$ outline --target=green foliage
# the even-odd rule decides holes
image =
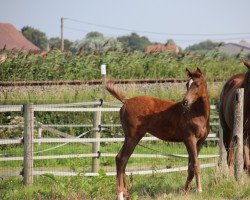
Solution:
[[[141,51],[145,51],[146,46],[150,45],[151,43],[148,38],[144,36],[140,37],[139,35],[135,33],[131,33],[131,35],[127,36],[117,37],[118,41],[122,42],[124,46],[125,47],[133,51],[137,50]]]
[[[122,44],[115,39],[111,37],[104,37],[103,34],[102,34],[98,32],[91,32],[87,34],[85,38],[79,41],[75,41],[73,45],[72,52],[76,52],[81,53],[81,51],[88,52],[96,52],[100,53],[101,52],[105,52],[109,50],[119,50],[122,48]]]
[[[196,51],[209,50],[213,50],[220,45],[221,45],[221,43],[213,42],[209,40],[205,41],[203,41],[197,44],[195,44],[186,48],[187,51]]]
[[[173,39],[169,39],[166,43],[166,45],[176,45],[175,41]]]
[[[21,29],[23,35],[30,41],[35,45],[41,49],[42,50],[47,50],[48,44],[48,40],[45,33],[40,31],[40,30],[27,26],[26,26]]]
[[[51,51],[44,57],[37,54],[30,54],[26,52],[21,52],[17,55],[8,54],[8,58],[4,62],[0,64],[0,80],[5,81],[32,80],[81,80],[100,79],[100,67],[104,62],[107,66],[107,72],[108,76],[117,79],[127,79],[150,78],[160,79],[163,78],[177,78],[186,77],[185,67],[193,69],[197,67],[206,72],[206,77],[209,78],[221,77],[225,78],[237,73],[245,71],[245,68],[240,60],[231,58],[225,59],[218,52],[204,53],[184,53],[176,55],[167,52],[147,54],[136,50],[134,53],[128,53],[122,50],[114,51],[110,49],[102,52],[96,52],[74,55],[69,52],[62,52],[56,49]]]
[[[61,39],[58,37],[54,37],[56,38],[50,38],[49,41],[49,45],[50,49],[56,49],[54,48],[58,49],[61,49]],[[64,39],[64,50],[66,51],[70,51],[73,44],[74,43],[68,40],[69,39]]]
[[[86,39],[97,38],[104,38],[104,35],[102,33],[96,32],[90,32],[86,35]]]

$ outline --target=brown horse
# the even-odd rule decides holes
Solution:
[[[244,125],[243,129],[244,135],[243,133],[244,147],[244,166],[248,171],[250,175],[249,149],[250,139],[250,122],[249,124],[250,116],[250,65],[247,60],[243,60],[244,65],[249,69],[244,75],[244,73],[235,75],[230,78],[226,83],[223,88],[220,99],[220,105],[219,112],[220,120],[223,131],[223,137],[224,143],[227,153],[227,160],[229,168],[230,173],[233,174],[234,156],[234,150],[232,141],[233,135],[234,113],[234,105],[235,91],[239,88],[244,88],[244,119],[243,121]]]
[[[184,142],[188,152],[189,157],[188,162],[188,174],[184,190],[186,193],[189,191],[191,182],[195,174],[198,193],[202,191],[200,176],[200,167],[198,157],[199,152],[209,132],[209,126],[210,104],[207,89],[207,84],[203,74],[199,68],[193,72],[187,71],[187,73],[190,78],[187,84],[187,92],[184,98],[181,102],[176,102],[164,100],[147,96],[139,96],[129,99],[125,99],[121,93],[114,85],[113,81],[108,81],[106,84],[106,89],[116,98],[124,104],[120,111],[120,118],[125,136],[125,141],[120,151],[116,157],[117,179],[117,185],[118,199],[129,198],[125,177],[125,170],[128,160],[141,139],[147,132],[165,141],[180,142]]]

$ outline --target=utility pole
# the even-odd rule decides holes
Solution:
[[[64,39],[63,35],[64,25],[64,19],[65,18],[61,17],[61,51],[64,51]]]

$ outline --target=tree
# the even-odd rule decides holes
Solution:
[[[221,45],[221,43],[213,42],[209,40],[208,40],[201,42],[197,44],[195,44],[186,48],[187,51],[193,51],[208,50],[213,50],[217,47]]]
[[[55,38],[50,38],[49,41],[49,45],[50,49],[54,49],[55,48],[60,49],[61,47],[61,39],[58,37],[53,37]],[[74,43],[67,39],[64,39],[64,50],[69,51],[71,51],[71,48],[73,44]]]
[[[176,45],[176,44],[173,39],[169,39],[166,43],[166,45]]]
[[[104,37],[102,33],[96,32],[91,32],[87,34],[85,38],[79,41],[75,41],[74,45],[73,46],[74,51],[76,51],[80,49],[81,48],[83,48],[84,51],[89,52],[94,51],[103,52],[111,49],[115,50],[116,49],[122,49],[122,44],[115,39],[116,38],[108,37]]]
[[[47,50],[48,46],[48,40],[45,33],[40,31],[40,30],[33,28],[29,26],[26,26],[22,28],[21,31],[24,36],[35,45],[39,47],[42,50]]]
[[[86,39],[97,38],[104,38],[103,34],[98,32],[90,32],[86,34]]]
[[[124,46],[125,47],[131,49],[132,51],[136,50],[145,51],[145,49],[148,45],[152,44],[151,43],[148,38],[144,36],[140,37],[139,35],[135,33],[131,33],[131,35],[127,36],[122,36],[117,38],[117,40],[121,42]]]

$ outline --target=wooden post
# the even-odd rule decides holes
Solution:
[[[92,172],[97,173],[99,171],[99,167],[100,159],[99,161],[100,151],[100,141],[97,141],[92,143],[92,153],[96,154],[97,152],[98,156],[99,157],[93,157],[92,160]],[[96,111],[95,113],[94,111],[93,122],[93,127],[94,131],[93,138],[98,139],[100,139],[100,135],[101,131],[100,132],[101,118],[101,111]],[[97,106],[98,108],[101,106]]]
[[[24,161],[23,180],[25,185],[32,185],[33,183],[33,145],[34,125],[34,111],[33,104],[26,104],[28,105],[24,105]]]
[[[224,145],[223,136],[223,130],[220,123],[219,124],[219,146],[220,150],[219,151],[220,155],[219,162],[220,172],[222,172],[224,174],[228,173],[227,157],[227,153]]]
[[[61,51],[64,51],[64,33],[63,35],[64,31],[64,19],[65,18],[61,17]]]
[[[243,170],[244,161],[243,160],[243,111],[244,93],[244,89],[242,88],[236,90],[235,98],[235,102],[234,121],[233,136],[233,140],[235,143],[235,169],[234,167],[235,176],[236,180],[240,183],[242,182]]]

